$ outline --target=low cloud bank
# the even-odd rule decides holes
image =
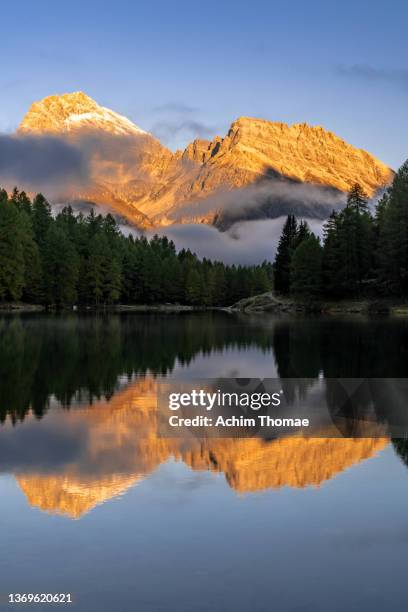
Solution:
[[[62,190],[73,182],[82,186],[89,178],[89,168],[86,154],[81,149],[62,139],[46,136],[0,135],[0,183],[8,188],[16,185],[27,190],[43,189],[45,187],[52,191],[56,189]]]
[[[244,217],[248,219],[275,218],[292,213],[298,216],[317,219],[326,219],[332,211],[342,209],[346,202],[346,194],[336,189],[327,186],[297,182],[276,175],[245,187],[217,193],[205,199],[179,206],[175,210],[175,218],[181,218],[192,215],[203,216],[216,210],[222,221],[227,226]]]
[[[199,256],[222,261],[227,264],[258,264],[265,260],[273,261],[281,232],[286,216],[274,219],[238,222],[226,232],[221,232],[212,226],[204,224],[176,225],[163,227],[153,232],[148,236],[155,234],[165,235],[175,243],[177,250],[188,248]],[[323,222],[312,219],[307,219],[312,231],[321,236]]]
[[[117,182],[125,182],[129,180],[148,180],[146,173],[141,169],[143,156],[146,150],[157,145],[149,136],[142,134],[134,136],[99,133],[94,130],[85,130],[79,135],[75,133],[61,136],[14,134],[0,134],[0,184],[8,189],[16,186],[27,191],[42,191],[49,198],[53,199],[92,188],[97,180]]]

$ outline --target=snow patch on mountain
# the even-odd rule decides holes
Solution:
[[[80,129],[102,130],[117,135],[144,135],[148,134],[127,118],[105,107],[99,105],[91,98],[82,92],[76,92],[68,94],[50,96],[38,102],[32,104],[19,127],[19,132],[42,133],[62,133]]]

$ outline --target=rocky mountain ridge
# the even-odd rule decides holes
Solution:
[[[233,220],[281,216],[295,206],[298,213],[323,219],[335,205],[344,204],[344,194],[354,182],[359,182],[370,197],[391,182],[394,171],[365,151],[354,147],[323,127],[312,127],[304,123],[291,125],[246,117],[234,121],[225,137],[216,136],[212,141],[198,139],[189,144],[184,151],[171,152],[152,135],[138,127],[125,117],[97,104],[93,99],[81,92],[46,97],[32,105],[20,124],[19,134],[50,134],[69,139],[77,145],[85,149],[91,161],[92,173],[87,187],[72,186],[69,198],[86,200],[107,206],[141,227],[151,227],[177,223],[210,222],[230,216]],[[306,187],[306,194],[301,189],[302,185]]]

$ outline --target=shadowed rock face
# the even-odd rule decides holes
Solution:
[[[299,124],[292,125],[242,117],[233,123],[224,139],[217,135],[212,141],[196,140],[183,151],[172,153],[150,134],[142,130],[126,118],[99,105],[82,92],[52,96],[33,104],[20,125],[19,132],[25,134],[51,134],[64,136],[86,150],[91,160],[92,173],[87,187],[78,192],[73,184],[69,198],[86,199],[109,206],[143,228],[175,223],[212,222],[221,215],[231,214],[233,220],[253,218],[277,217],[294,209],[301,214],[323,219],[333,207],[333,197],[340,203],[345,200],[340,196],[358,181],[370,196],[391,182],[393,171],[367,152],[357,149],[323,128]],[[292,195],[285,189],[293,187],[293,182],[313,186],[317,194],[306,194],[307,210],[301,209],[304,196],[298,189]],[[281,182],[277,186],[271,178],[286,180],[284,197]],[[246,188],[261,184],[261,190],[247,192]],[[225,193],[233,195],[225,200]]]
[[[374,455],[385,447],[389,441],[385,438],[338,439],[332,438],[304,439],[295,437],[269,441],[258,439],[159,439],[156,434],[156,384],[153,379],[147,378],[130,385],[113,396],[112,400],[57,413],[55,422],[64,433],[78,440],[78,431],[82,433],[82,442],[75,455],[57,469],[51,464],[48,469],[32,467],[31,471],[15,471],[17,480],[29,503],[47,512],[66,515],[72,518],[79,518],[96,506],[123,493],[149,475],[161,464],[172,458],[185,463],[194,470],[205,470],[223,473],[228,483],[237,493],[248,493],[287,486],[299,488],[320,485],[344,470]],[[41,423],[53,418],[51,412]]]

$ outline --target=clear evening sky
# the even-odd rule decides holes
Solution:
[[[224,134],[232,120],[242,115],[292,123],[304,121],[330,129],[354,145],[367,149],[396,169],[408,156],[408,4],[402,0],[386,2],[376,0],[272,1],[156,1],[144,2],[117,0],[111,2],[93,1],[4,1],[1,6],[0,97],[0,131],[13,131],[32,102],[50,94],[83,90],[102,104],[126,115],[143,128],[153,131],[172,148],[183,146],[195,137],[209,137],[217,133]]]

